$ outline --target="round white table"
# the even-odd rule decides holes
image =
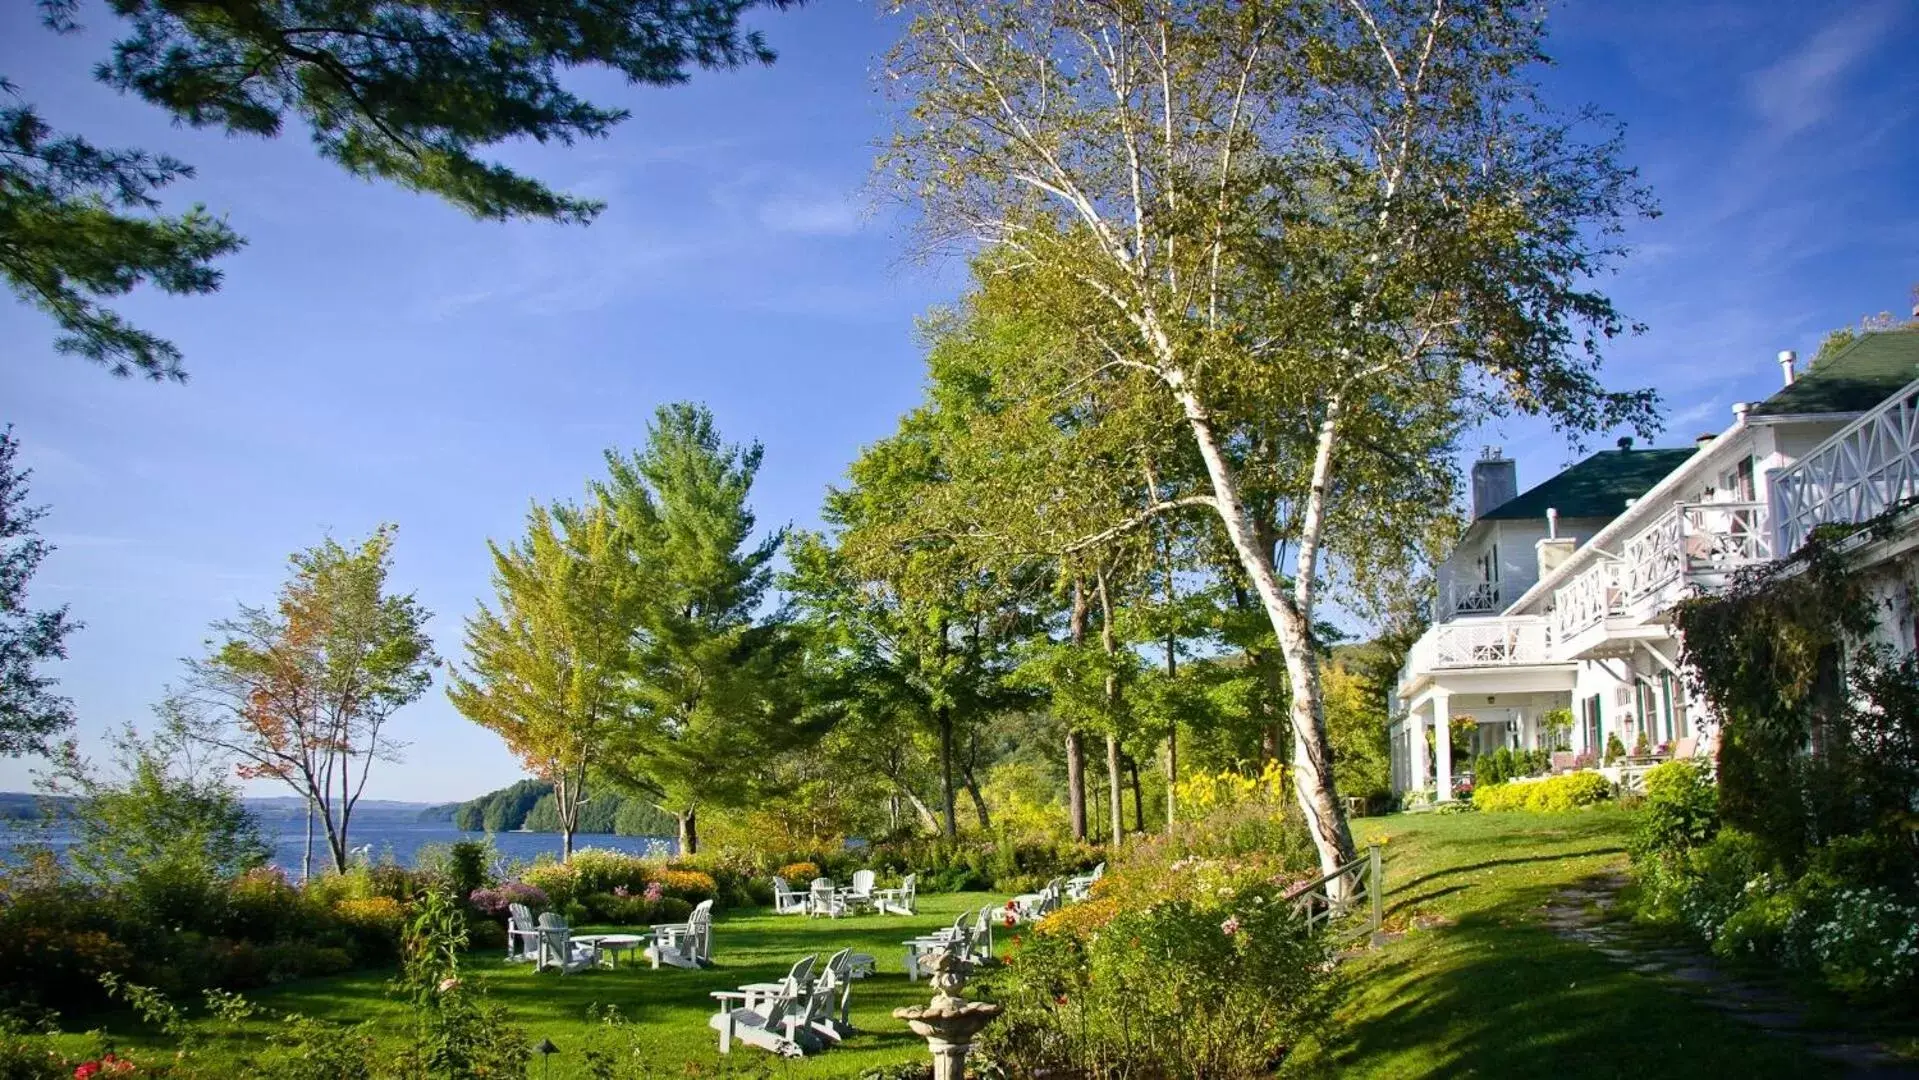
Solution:
[[[619,953],[635,951],[651,939],[651,934],[616,934],[598,934],[576,935],[571,940],[584,944],[590,945],[607,958],[611,967],[617,968]]]

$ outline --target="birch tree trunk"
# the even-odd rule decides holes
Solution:
[[[1087,838],[1087,818],[1085,764],[1085,753],[1082,735],[1078,730],[1069,730],[1066,735],[1066,758],[1070,820],[1073,840],[1084,843]],[[1082,584],[1076,580],[1074,584],[1071,617],[1069,625],[1070,639],[1074,646],[1081,646],[1084,642],[1089,606]]]

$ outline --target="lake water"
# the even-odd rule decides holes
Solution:
[[[412,866],[421,847],[488,838],[487,834],[463,832],[446,823],[417,821],[417,810],[364,809],[356,813],[349,827],[349,845],[356,848],[366,845],[372,861]],[[274,847],[270,862],[296,875],[300,872],[305,841],[304,818],[272,813],[259,814],[261,830]],[[539,855],[559,856],[562,838],[556,833],[507,832],[490,836],[494,849],[508,862],[530,862]],[[644,855],[676,853],[677,843],[673,837],[620,836],[608,834],[575,834],[575,848],[594,847]],[[0,859],[21,843],[48,844],[60,851],[73,841],[65,828],[47,828],[33,822],[0,823]],[[315,830],[314,863],[316,870],[331,865],[323,831]]]

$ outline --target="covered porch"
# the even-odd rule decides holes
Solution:
[[[1564,664],[1492,671],[1457,670],[1436,674],[1409,699],[1406,713],[1391,731],[1392,782],[1395,792],[1431,791],[1439,802],[1454,799],[1456,781],[1471,771],[1472,756],[1502,749],[1551,749],[1540,718],[1549,711],[1570,709],[1577,680],[1576,664]],[[1470,746],[1453,747],[1455,722],[1470,720],[1474,727]]]

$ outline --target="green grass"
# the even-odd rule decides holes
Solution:
[[[1818,1077],[1831,1070],[1792,1043],[1762,1034],[1547,928],[1541,911],[1556,889],[1624,863],[1633,817],[1619,810],[1597,809],[1563,814],[1402,815],[1354,822],[1360,841],[1384,843],[1388,928],[1407,931],[1403,938],[1344,965],[1348,992],[1341,1009],[1342,1032],[1318,1053],[1321,1065],[1343,1077],[1532,1076],[1563,1080],[1606,1077]]]
[[[941,926],[995,898],[979,893],[920,895],[918,916],[866,915],[835,920],[772,915],[766,908],[719,914],[714,925],[713,967],[706,970],[652,969],[635,953],[622,958],[618,970],[535,974],[529,965],[504,963],[498,950],[470,953],[462,975],[481,981],[492,999],[505,1006],[533,1043],[550,1038],[562,1051],[549,1062],[553,1080],[581,1076],[581,1050],[590,1045],[617,1052],[642,1066],[641,1075],[689,1075],[718,1066],[717,1035],[707,1024],[715,1008],[709,992],[782,977],[798,957],[818,952],[822,964],[832,952],[847,946],[876,956],[879,974],[855,983],[850,1017],[860,1032],[839,1045],[801,1061],[780,1061],[756,1047],[735,1047],[734,1067],[769,1067],[773,1077],[847,1077],[876,1065],[927,1058],[924,1042],[891,1016],[892,1008],[929,1001],[932,989],[924,980],[910,985],[905,976],[903,941]],[[391,971],[298,981],[249,995],[251,1002],[273,1014],[291,1012],[348,1023],[371,1021],[379,1037],[399,1039],[405,1022],[404,1008],[385,991]],[[258,1049],[272,1025],[256,1021],[210,1041],[208,1051],[239,1058]],[[169,1045],[121,1016],[107,1026],[121,1048],[158,1053]],[[592,1015],[609,1005],[625,1022],[612,1027]],[[531,1076],[544,1077],[536,1060]],[[617,927],[581,928],[608,933]],[[75,1036],[75,1051],[88,1045]]]

